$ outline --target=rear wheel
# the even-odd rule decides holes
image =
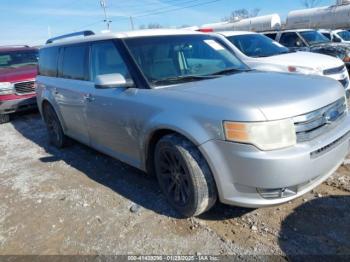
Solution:
[[[186,139],[178,135],[167,135],[160,139],[156,146],[155,153],[155,168],[160,187],[172,206],[183,215],[187,217],[197,216],[211,208],[216,203],[217,195],[216,186],[212,175],[207,163],[195,145],[194,145]]]
[[[46,104],[43,109],[43,113],[45,122],[47,127],[49,140],[51,144],[58,148],[62,148],[68,145],[68,137],[65,136],[60,122],[54,110],[51,105],[47,104]]]
[[[0,124],[8,123],[10,120],[10,115],[8,114],[0,114]]]

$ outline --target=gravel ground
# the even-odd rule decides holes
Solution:
[[[199,217],[190,219],[182,219],[169,206],[160,192],[156,180],[133,168],[78,143],[60,151],[47,144],[46,130],[38,114],[31,113],[15,117],[11,123],[0,125],[0,255],[23,254],[49,254],[53,255],[92,254],[112,255],[119,254],[209,254],[214,255],[225,254],[254,255],[271,254],[278,255],[282,258],[298,254],[350,254],[350,156],[331,178],[313,191],[296,200],[281,206],[254,210],[228,206],[220,204],[216,205],[213,210]]]

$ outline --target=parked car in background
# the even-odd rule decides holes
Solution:
[[[10,114],[16,112],[25,110],[36,107],[35,89],[34,86],[35,78],[37,74],[38,49],[27,46],[7,46],[5,47],[0,47],[0,124],[8,122],[10,119]]]
[[[348,70],[350,69],[350,45],[343,43],[336,43],[332,42],[318,31],[310,29],[297,29],[295,30],[290,30],[280,31],[276,33],[276,41],[289,48],[296,51],[307,51],[311,52],[324,54],[336,57],[341,59],[346,65]],[[272,37],[272,32],[266,32],[265,35]]]
[[[346,43],[350,44],[350,32],[346,30],[338,29],[340,30],[333,30],[319,29],[321,30],[317,30],[326,37],[333,42]]]
[[[39,72],[37,79],[37,99],[39,109],[47,126],[50,142],[60,148],[65,146],[68,136],[135,167],[156,175],[163,192],[173,207],[186,217],[198,215],[213,207],[217,199],[228,204],[249,207],[260,207],[280,204],[301,196],[327,179],[343,162],[349,151],[350,119],[343,86],[338,82],[326,77],[254,71],[233,54],[218,37],[187,30],[144,30],[115,34],[94,35],[90,30],[48,40],[47,45],[40,49]],[[74,36],[78,39],[64,39]]]
[[[229,43],[229,45],[233,52],[246,64],[251,68],[264,71],[270,71],[296,73],[310,75],[323,75],[334,79],[340,82],[347,91],[347,97],[350,97],[349,75],[343,62],[339,59],[325,55],[308,52],[294,52],[275,41],[261,34],[251,32],[237,31],[224,31],[216,33],[223,36]]]

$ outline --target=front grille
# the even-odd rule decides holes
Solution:
[[[327,69],[323,71],[323,74],[326,75],[338,74],[344,72],[346,69],[345,65],[344,65],[334,68]]]
[[[14,84],[15,90],[17,94],[26,94],[33,93],[35,92],[34,81],[28,81],[26,82],[19,82]]]
[[[307,114],[293,118],[296,131],[297,139],[298,142],[303,142],[311,140],[325,133],[329,130],[336,126],[345,115],[346,115],[347,111],[346,101],[344,97],[325,107]]]
[[[339,81],[345,89],[346,87],[347,89],[349,82],[349,80],[346,78],[342,80],[339,80]]]

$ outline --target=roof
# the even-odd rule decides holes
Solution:
[[[23,51],[38,50],[38,48],[26,46],[24,45],[20,46],[22,45],[8,45],[4,46],[0,46],[0,52],[4,52],[17,51]]]
[[[222,35],[226,37],[234,36],[243,35],[250,35],[254,34],[254,35],[258,34],[258,33],[247,31],[222,31],[218,32],[215,32]]]
[[[284,32],[301,32],[314,31],[318,31],[315,29],[289,29],[288,30],[284,30],[280,31],[283,33]]]
[[[115,33],[107,33],[99,34],[83,37],[76,38],[68,40],[59,40],[47,45],[43,46],[44,49],[47,46],[58,46],[64,44],[72,44],[77,43],[95,41],[100,40],[117,39],[115,38],[122,39],[140,37],[157,36],[184,35],[203,34],[203,33],[190,30],[182,29],[147,29],[143,30],[138,30],[125,32]]]

